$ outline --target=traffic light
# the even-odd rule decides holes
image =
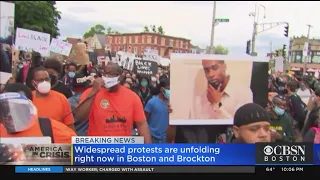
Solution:
[[[251,40],[249,40],[247,41],[246,54],[250,54],[248,55],[252,54],[250,53],[251,49]]]
[[[287,24],[286,28],[285,26],[284,35],[286,37],[288,37],[289,31],[289,25]]]
[[[284,43],[282,51],[282,55],[285,59],[286,55],[286,45]]]

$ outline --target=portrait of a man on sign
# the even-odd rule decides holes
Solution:
[[[189,54],[181,55],[177,54],[172,56],[171,66],[170,81],[172,82],[170,87],[171,91],[170,101],[171,105],[174,110],[170,115],[170,124],[175,125],[224,125],[233,124],[233,118],[235,113],[238,108],[245,104],[257,101],[254,95],[258,94],[267,88],[268,77],[267,74],[267,68],[265,73],[261,71],[256,74],[252,74],[255,63],[265,63],[264,61],[252,60],[247,57],[238,57],[218,55],[207,55]],[[259,80],[252,90],[252,80],[258,76]],[[267,101],[267,93],[265,97]]]
[[[243,85],[235,80],[236,74],[231,75],[226,73],[227,67],[224,60],[211,60],[203,59],[202,62],[203,70],[205,75],[205,79],[207,86],[206,90],[200,96],[196,97],[193,113],[191,113],[191,118],[200,119],[228,119],[232,118],[237,108],[246,103],[252,102],[252,93],[250,87]]]

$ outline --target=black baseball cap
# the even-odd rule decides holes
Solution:
[[[91,84],[91,80],[90,79],[86,79],[88,78],[83,74],[76,74],[73,79],[73,81],[72,85],[75,87],[85,87],[90,85]]]

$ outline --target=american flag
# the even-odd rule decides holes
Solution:
[[[25,159],[24,151],[23,149],[23,145],[19,145],[7,144],[0,143],[0,164],[4,164],[17,161],[24,161]]]

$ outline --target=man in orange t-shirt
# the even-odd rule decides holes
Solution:
[[[46,69],[40,67],[34,70],[34,79],[33,77],[32,83],[36,90],[34,91],[33,92],[33,102],[35,106],[36,106],[38,111],[38,115],[41,117],[45,117],[54,119],[61,122],[69,127],[74,130],[74,121],[70,105],[68,101],[64,95],[58,92],[51,90],[50,79],[49,75]]]
[[[106,76],[102,78],[104,82],[104,88],[101,88],[101,84],[96,81],[94,82],[93,87],[85,91],[82,95],[80,100],[80,104],[75,112],[75,118],[79,120],[85,120],[89,119],[89,123],[88,136],[131,136],[133,125],[135,123],[140,135],[144,137],[145,143],[151,143],[151,137],[142,104],[139,97],[132,91],[124,87],[119,84],[122,70],[117,64],[113,63],[109,63],[105,68],[105,72]]]

